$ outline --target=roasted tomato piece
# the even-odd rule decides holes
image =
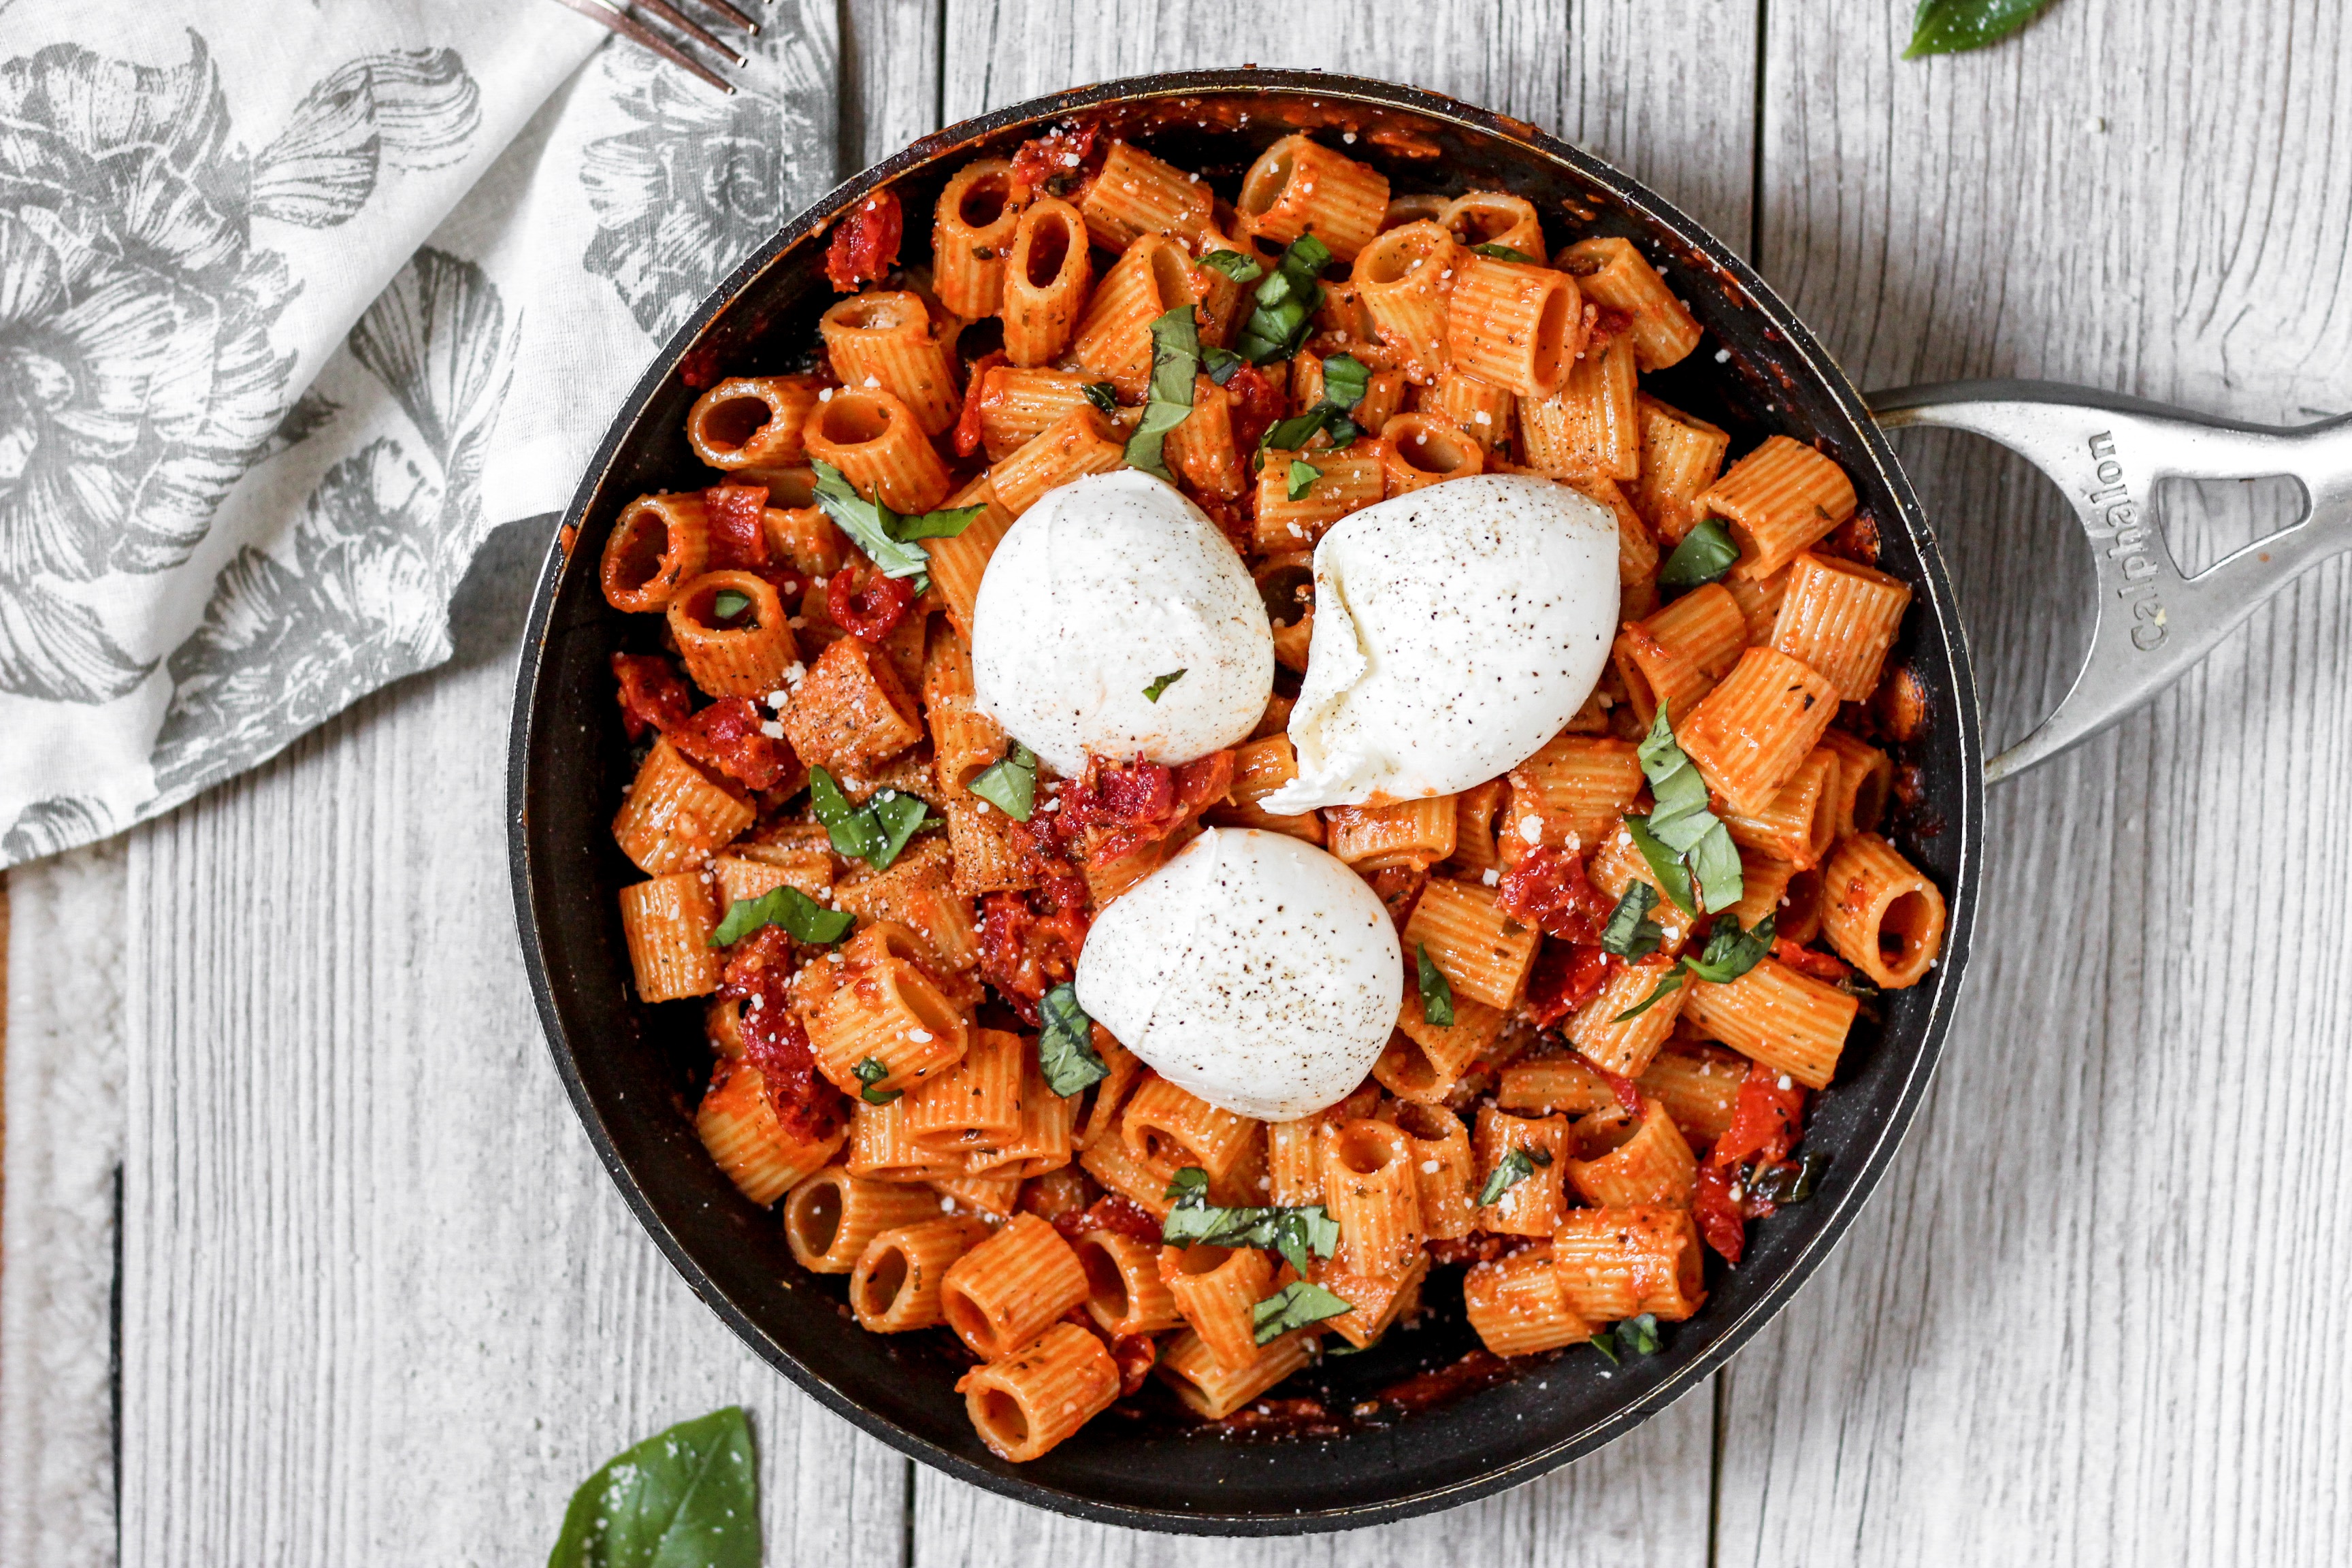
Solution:
[[[740,1001],[739,1031],[747,1062],[760,1072],[768,1101],[786,1132],[806,1142],[829,1135],[846,1116],[846,1099],[817,1072],[809,1038],[789,1006],[787,986],[795,963],[790,936],[778,926],[763,926],[733,946],[718,994],[722,1000]]]
[[[904,226],[903,212],[896,194],[887,190],[872,195],[855,212],[835,222],[824,263],[827,278],[837,292],[855,293],[863,281],[881,281],[897,264]]]
[[[1744,1250],[1745,1219],[1730,1191],[1737,1173],[1710,1162],[1699,1167],[1693,1200],[1693,1215],[1706,1242],[1729,1263],[1738,1264]]]
[[[995,892],[982,896],[980,973],[1031,1026],[1039,1025],[1038,1005],[1047,991],[1074,978],[1076,962],[1089,923],[1087,884],[1080,878],[1049,877],[1040,888],[1025,892]]]
[[[1622,966],[1622,962],[1593,942],[1570,942],[1549,940],[1543,942],[1528,979],[1526,1005],[1538,1026],[1549,1028],[1585,1005]]]
[[[1751,1161],[1766,1165],[1780,1163],[1801,1136],[1806,1090],[1786,1076],[1759,1062],[1752,1064],[1738,1092],[1731,1125],[1717,1142],[1708,1160],[1711,1164],[1727,1168]]]
[[[771,558],[761,517],[769,497],[766,486],[725,482],[707,488],[702,493],[709,544],[709,569],[757,571],[769,565]]]
[[[1046,195],[1077,203],[1091,186],[1108,155],[1108,147],[1097,126],[1091,122],[1078,122],[1023,143],[1013,156],[1013,181]]]
[[[1172,834],[1227,795],[1234,777],[1234,752],[1222,751],[1173,768],[1142,760],[1116,764],[1090,755],[1081,778],[1062,790],[1054,830],[1090,865],[1105,865]]]
[[[1223,385],[1232,402],[1229,416],[1236,452],[1253,452],[1266,430],[1285,416],[1286,397],[1258,367],[1246,365],[1237,368]]]
[[[1576,943],[1597,943],[1615,902],[1590,882],[1581,858],[1556,847],[1537,846],[1528,849],[1515,867],[1501,877],[1497,906],[1511,918],[1560,940]]]
[[[760,709],[749,698],[734,697],[716,700],[681,724],[667,732],[678,751],[691,760],[724,773],[749,790],[770,790],[796,770],[798,761],[786,740],[765,732]]]
[[[1853,973],[1851,967],[1835,955],[1801,946],[1788,938],[1779,938],[1774,942],[1773,957],[1786,966],[1824,982],[1835,984],[1850,978]]]
[[[829,578],[826,586],[826,607],[831,618],[845,630],[869,644],[878,644],[900,625],[916,597],[911,580],[889,577],[872,566],[846,565]]]
[[[995,350],[984,354],[972,363],[965,389],[964,404],[953,434],[953,449],[959,457],[970,458],[980,449],[982,438],[982,421],[992,400],[1000,395],[987,381],[991,371],[1010,362],[1003,350]]]
[[[691,716],[691,700],[686,683],[667,659],[660,657],[615,653],[610,662],[617,682],[617,699],[621,707],[625,732],[632,742],[641,739],[648,729],[667,732],[685,724]]]

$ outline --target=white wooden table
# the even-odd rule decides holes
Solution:
[[[1918,1129],[1837,1258],[1726,1373],[1607,1452],[1462,1512],[1349,1537],[1238,1544],[1088,1527],[1026,1510],[910,1465],[798,1395],[727,1336],[627,1218],[557,1089],[514,952],[499,812],[510,668],[532,550],[502,539],[468,584],[457,664],[365,702],[269,766],[138,834],[131,844],[121,1434],[123,1562],[132,1564],[525,1563],[541,1559],[572,1485],[635,1436],[733,1399],[757,1413],[772,1563],[2342,1563],[2352,1521],[2352,1384],[2338,1324],[2352,1282],[2352,579],[2342,560],[2305,581],[2146,715],[1995,796],[1977,973]],[[2051,376],[2282,423],[2352,405],[2352,41],[2342,0],[2065,0],[2022,38],[1979,57],[1900,61],[1909,0],[1474,0],[1391,5],[1164,0],[852,0],[843,7],[845,170],[942,122],[1079,80],[1194,64],[1314,65],[1412,81],[1535,121],[1628,167],[1750,255],[1865,385],[1987,374]],[[1905,446],[1958,576],[1996,737],[2014,736],[2060,692],[2086,637],[2088,570],[2057,496],[1990,447],[1950,439]],[[2201,562],[2276,517],[2275,496],[2214,492],[2176,509],[2176,548]]]

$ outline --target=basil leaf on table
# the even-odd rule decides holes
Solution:
[[[1454,999],[1450,981],[1428,955],[1425,944],[1416,943],[1418,985],[1424,1021],[1436,1028],[1452,1026],[1455,1021]]]
[[[795,887],[781,886],[756,899],[733,901],[708,944],[714,948],[730,945],[765,925],[779,925],[797,941],[812,945],[830,945],[842,940],[854,926],[856,917],[852,911],[826,909]]]
[[[749,1424],[741,1407],[730,1406],[670,1427],[615,1456],[579,1488],[570,1501],[548,1568],[760,1568],[759,1494],[755,1453]]]
[[[1003,811],[1015,821],[1027,822],[1034,812],[1036,762],[1034,754],[1017,742],[1013,742],[1006,755],[974,777],[967,786],[970,793]]]
[[[1987,47],[2018,31],[2047,7],[2052,0],[1921,0],[1914,16],[1914,33],[1903,58],[1916,58],[1934,54],[1961,52]]]
[[[1038,1039],[1040,1070],[1049,1088],[1058,1096],[1066,1099],[1107,1078],[1109,1068],[1091,1046],[1092,1021],[1076,1000],[1074,985],[1066,983],[1050,989],[1040,1001],[1041,1031]]]
[[[1253,1307],[1254,1341],[1262,1347],[1286,1333],[1353,1311],[1353,1304],[1325,1288],[1306,1280],[1297,1280]]]
[[[1722,522],[1712,517],[1701,520],[1681,540],[1661,565],[1655,583],[1662,590],[1686,591],[1721,579],[1738,559],[1739,549]]]
[[[1192,413],[1201,349],[1193,306],[1186,303],[1164,313],[1150,322],[1150,331],[1154,346],[1154,366],[1144,414],[1125,450],[1125,460],[1131,466],[1164,479],[1169,478],[1163,457],[1164,436]]]

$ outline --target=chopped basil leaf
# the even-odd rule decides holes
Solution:
[[[1015,741],[1004,757],[974,777],[967,787],[970,793],[999,809],[1016,821],[1028,822],[1034,810],[1036,759],[1028,749]]]
[[[1253,1321],[1255,1343],[1264,1346],[1285,1334],[1355,1310],[1351,1303],[1323,1287],[1303,1279],[1288,1285],[1274,1296],[1254,1304]]]
[[[1691,913],[1713,912],[1729,907],[1744,895],[1744,878],[1737,850],[1725,826],[1711,813],[1706,784],[1674,736],[1668,709],[1661,704],[1637,753],[1656,804],[1634,837],[1646,859],[1677,905]],[[1676,865],[1675,878],[1671,880],[1650,846],[1652,842]]]
[[[1423,1018],[1430,1025],[1439,1027],[1452,1026],[1455,1021],[1454,995],[1450,981],[1427,954],[1425,944],[1416,944],[1418,983]]]
[[[1714,822],[1691,850],[1688,858],[1701,905],[1708,910],[1723,910],[1738,902],[1744,892],[1744,871],[1738,849],[1726,826],[1719,820]]]
[[[1154,346],[1154,367],[1143,416],[1126,447],[1125,460],[1131,466],[1168,479],[1162,450],[1165,434],[1191,414],[1201,351],[1193,306],[1186,303],[1164,313],[1150,322],[1150,331]]]
[[[917,830],[936,820],[929,816],[927,805],[920,797],[887,788],[877,792],[865,809],[875,816],[881,829],[883,843],[880,855],[867,858],[877,870],[887,870]]]
[[[1664,940],[1663,929],[1648,917],[1659,900],[1656,892],[1648,882],[1634,879],[1612,910],[1600,942],[1605,952],[1633,961],[1655,952]]]
[[[1185,1167],[1176,1172],[1165,1194],[1173,1205],[1163,1223],[1163,1243],[1171,1246],[1207,1245],[1275,1249],[1300,1273],[1307,1272],[1313,1257],[1332,1258],[1339,1244],[1339,1226],[1322,1205],[1213,1207],[1207,1205],[1207,1176],[1200,1167]]]
[[[2052,0],[1921,0],[1914,17],[1914,34],[1903,58],[1907,58],[1979,48],[1993,44],[2021,28],[2050,4]]]
[[[713,595],[712,613],[719,620],[730,620],[750,608],[752,601],[747,595],[732,589],[721,589]]]
[[[1623,825],[1659,885],[1675,906],[1691,916],[1698,913],[1689,872],[1680,858],[1651,834],[1645,817],[1632,815],[1623,819]]]
[[[1530,1176],[1538,1166],[1549,1166],[1554,1162],[1549,1151],[1538,1147],[1523,1146],[1512,1150],[1498,1163],[1481,1188],[1476,1199],[1478,1206],[1492,1206],[1512,1187]]]
[[[1472,247],[1476,254],[1503,261],[1525,264],[1538,264],[1538,258],[1499,243],[1489,242],[1480,244]]]
[[[1683,984],[1685,971],[1683,963],[1679,960],[1662,977],[1651,993],[1639,1003],[1618,1015],[1612,1023],[1623,1023],[1639,1016],[1661,1000],[1679,989]]]
[[[1313,313],[1321,304],[1325,291],[1317,279],[1332,256],[1328,247],[1308,234],[1291,243],[1280,259],[1274,273],[1259,285],[1251,313],[1235,343],[1241,355],[1255,364],[1293,355],[1307,334]]]
[[[1821,1173],[1829,1163],[1827,1155],[1808,1151],[1794,1161],[1785,1161],[1751,1172],[1745,1184],[1749,1194],[1782,1206],[1807,1201],[1813,1194]]]
[[[900,578],[916,576],[927,571],[928,554],[919,547],[902,542],[896,531],[899,518],[885,502],[863,499],[839,470],[819,459],[812,464],[815,474],[814,493],[819,505],[885,575]]]
[[[1655,582],[1661,590],[1688,590],[1723,578],[1738,556],[1739,550],[1720,521],[1709,517],[1699,521],[1673,550],[1660,569]]]
[[[1611,1334],[1605,1328],[1587,1342],[1594,1349],[1601,1353],[1613,1365],[1622,1364],[1618,1355],[1610,1343]]]
[[[1086,398],[1098,410],[1106,415],[1116,415],[1118,408],[1115,388],[1108,382],[1083,384],[1081,390]]]
[[[1644,1313],[1621,1321],[1615,1326],[1614,1336],[1618,1349],[1622,1354],[1646,1356],[1657,1353],[1661,1344],[1655,1314]]]
[[[1294,458],[1289,466],[1287,475],[1287,499],[1293,501],[1301,500],[1311,491],[1317,480],[1322,477],[1322,470],[1301,459]]]
[[[887,870],[916,831],[932,821],[921,798],[891,789],[877,790],[864,807],[853,806],[830,773],[823,768],[811,769],[810,786],[812,807],[836,853],[866,860],[877,870]]]
[[[1041,1031],[1038,1039],[1040,1070],[1049,1088],[1058,1096],[1067,1098],[1108,1077],[1108,1068],[1091,1045],[1091,1020],[1076,1000],[1074,985],[1066,983],[1050,989],[1040,1001]]]
[[[859,1061],[853,1072],[863,1087],[860,1091],[861,1100],[874,1105],[887,1105],[900,1098],[904,1092],[900,1089],[878,1090],[874,1087],[889,1077],[889,1068],[877,1058],[868,1058]]]
[[[1735,915],[1719,916],[1701,955],[1681,959],[1681,966],[1709,984],[1729,984],[1750,971],[1770,952],[1774,938],[1775,917],[1768,914],[1752,930],[1742,931]]]
[[[640,1568],[688,1562],[712,1568],[761,1568],[759,1486],[751,1432],[741,1408],[730,1406],[669,1427],[615,1456],[573,1492],[548,1568]]]
[[[1183,668],[1157,677],[1145,688],[1143,693],[1150,702],[1156,704],[1167,689],[1183,677],[1188,672]]]
[[[1246,363],[1241,356],[1229,350],[1213,345],[1204,345],[1202,351],[1204,368],[1214,384],[1223,386],[1228,384],[1236,371]]]
[[[1265,269],[1259,262],[1239,251],[1227,249],[1213,251],[1201,258],[1201,264],[1214,268],[1237,282],[1244,284],[1257,280],[1265,275]]]
[[[756,899],[735,900],[708,942],[713,948],[730,945],[770,923],[781,926],[796,941],[814,945],[829,945],[839,942],[854,927],[856,915],[846,910],[827,910],[796,888],[782,886]]]
[[[1323,400],[1344,409],[1351,409],[1363,399],[1369,390],[1370,370],[1351,355],[1340,354],[1323,359],[1321,363],[1324,381]]]
[[[895,537],[903,542],[931,538],[953,538],[959,536],[986,508],[984,504],[961,508],[937,510],[921,514],[898,518],[893,531]]]
[[[1360,429],[1350,419],[1344,417],[1333,417],[1327,426],[1334,447],[1344,447],[1353,443],[1360,433]]]

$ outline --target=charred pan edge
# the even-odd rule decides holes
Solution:
[[[719,286],[648,367],[598,447],[542,567],[520,651],[508,764],[509,860],[526,971],[556,1067],[604,1163],[638,1218],[696,1293],[772,1365],[837,1414],[905,1453],[987,1490],[1087,1520],[1134,1528],[1223,1535],[1278,1535],[1360,1528],[1452,1508],[1525,1482],[1606,1445],[1703,1383],[1791,1299],[1834,1247],[1884,1175],[1918,1110],[1951,1022],[1971,944],[1981,867],[1983,784],[1976,688],[1950,584],[1927,522],[1887,441],[1843,372],[1749,266],[1683,214],[1624,174],[1533,126],[1424,90],[1365,79],[1293,70],[1209,69],[1122,79],[1030,100],[934,132],[827,193]],[[541,674],[572,540],[606,483],[646,405],[754,281],[782,257],[877,187],[1009,129],[1079,111],[1132,109],[1139,121],[1172,100],[1238,94],[1313,100],[1400,127],[1432,119],[1500,138],[1568,171],[1674,238],[1738,306],[1778,333],[1843,413],[1842,460],[1867,462],[1897,506],[1925,570],[1926,639],[1941,657],[1941,671],[1925,672],[1942,720],[1955,726],[1961,766],[1944,820],[1960,837],[1945,944],[1925,1023],[1894,1110],[1880,1125],[1852,1178],[1779,1279],[1660,1383],[1604,1419],[1467,1481],[1408,1492],[1377,1503],[1276,1514],[1129,1507],[1079,1495],[944,1449],[868,1409],[759,1329],[747,1308],[719,1289],[663,1220],[617,1149],[614,1130],[585,1088],[551,988],[541,910],[556,895],[530,841],[526,774],[534,748],[563,740],[540,722]]]

